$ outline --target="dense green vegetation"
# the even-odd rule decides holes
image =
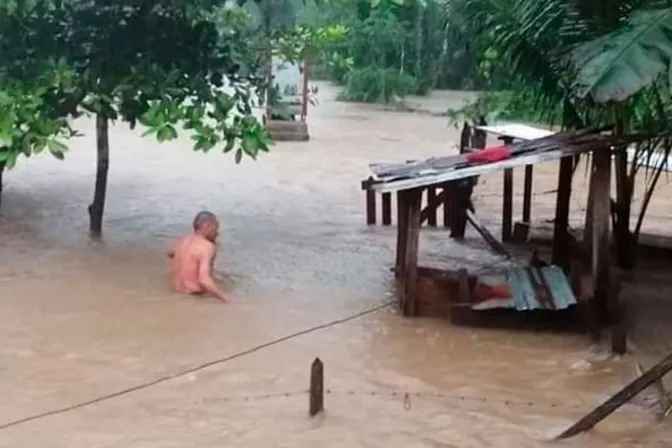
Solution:
[[[459,17],[464,30],[480,43],[480,50],[494,62],[484,74],[489,81],[488,89],[476,104],[467,109],[469,114],[498,112],[502,117],[552,123],[567,129],[607,125],[613,127],[613,133],[630,136],[634,144],[636,164],[628,163],[626,148],[615,148],[616,198],[613,209],[613,218],[619,264],[624,267],[631,267],[634,259],[633,251],[647,207],[672,147],[672,103],[670,95],[672,48],[672,4],[666,0],[604,0],[591,3],[568,0],[453,0],[446,3],[445,10],[448,17]],[[647,188],[633,229],[631,223],[635,179],[644,163],[654,152],[662,156],[654,168],[646,171]]]
[[[649,201],[666,162],[666,156],[652,169],[647,169],[647,189],[633,228],[631,222],[635,178],[651,154],[669,155],[672,145],[672,103],[670,95],[672,48],[672,3],[668,0],[596,0],[591,3],[572,0],[344,0],[308,4],[301,16],[305,22],[324,26],[339,22],[349,28],[347,38],[322,56],[321,75],[343,85],[343,100],[391,102],[409,93],[422,94],[433,88],[474,89],[481,91],[476,102],[450,114],[453,119],[484,116],[551,124],[567,129],[608,125],[617,133],[632,136],[637,163],[628,163],[626,148],[615,148],[616,198],[614,207],[614,224],[620,264],[628,268],[634,258],[632,253]],[[351,61],[350,67],[323,65],[334,56]]]
[[[137,0],[110,1],[96,0],[18,0],[0,5],[0,172],[15,165],[20,156],[26,157],[46,151],[62,159],[67,149],[66,140],[76,133],[73,119],[85,114],[96,118],[98,161],[94,197],[89,210],[91,234],[101,235],[109,162],[108,126],[110,120],[123,120],[133,128],[139,121],[146,128],[145,135],[152,135],[160,141],[174,140],[180,127],[192,137],[194,151],[209,151],[215,148],[234,153],[238,162],[245,155],[254,158],[261,151],[267,151],[270,143],[267,132],[254,116],[255,94],[263,94],[264,82],[259,76],[258,40],[249,26],[249,17],[234,9],[219,10],[219,6],[196,0],[176,2]]]
[[[326,27],[340,24],[348,30],[346,37],[325,50],[317,62],[317,75],[343,85],[343,99],[370,102],[389,102],[409,94],[424,94],[434,88],[457,89],[471,89],[485,87],[485,82],[478,69],[479,54],[476,46],[466,39],[467,35],[460,32],[447,22],[444,6],[440,2],[432,0],[336,0],[326,1],[310,0],[298,15],[301,22],[312,26]]]

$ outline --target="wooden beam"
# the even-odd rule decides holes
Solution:
[[[525,165],[524,189],[523,206],[522,219],[523,223],[529,224],[531,219],[531,206],[532,198],[533,176],[533,165]]]
[[[672,370],[672,354],[670,354],[653,367],[633,381],[562,433],[555,438],[558,440],[565,439],[591,429],[598,423],[611,414],[642,391],[659,380],[665,375]]]
[[[430,267],[424,266],[418,266],[418,276],[424,278],[430,278],[434,280],[440,281],[453,282],[457,283],[459,279],[458,271],[449,270]],[[477,279],[475,276],[471,276],[469,281]]]
[[[370,188],[374,183],[374,178],[371,176],[368,177],[368,178],[362,181],[361,182],[361,188],[362,190],[366,190]]]
[[[426,207],[422,210],[421,215],[421,223],[426,222],[431,216],[433,212],[436,220],[436,210],[441,204],[445,202],[449,195],[449,194],[445,187],[442,192],[437,195],[435,192],[433,196],[430,195],[428,189],[428,203]]]
[[[490,246],[494,251],[509,258],[512,258],[512,256],[502,244],[488,231],[486,227],[481,224],[477,219],[475,215],[471,210],[466,210],[466,216],[468,221],[476,230]]]
[[[417,271],[419,278],[426,278],[434,280],[441,282],[451,282],[458,283],[458,271],[418,265]],[[477,277],[472,275],[468,277],[471,283],[476,281]],[[394,272],[395,268],[393,267],[389,269]]]
[[[403,311],[406,316],[417,316],[418,269],[418,259],[419,241],[420,221],[422,194],[422,189],[415,189],[404,192],[407,203],[407,226],[406,231],[407,235],[405,252],[404,273],[404,304]]]
[[[570,236],[568,227],[569,223],[569,214],[571,194],[573,166],[573,157],[563,157],[560,162],[558,181],[558,188],[554,226],[554,231],[552,251],[552,263],[561,267],[567,272],[569,271],[570,257]]]
[[[392,211],[391,202],[391,193],[387,192],[382,194],[382,223],[385,227],[391,225],[391,215]]]

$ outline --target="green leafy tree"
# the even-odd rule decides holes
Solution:
[[[348,31],[346,38],[332,44],[322,53],[317,69],[317,73],[344,86],[342,98],[350,100],[373,102],[379,101],[388,102],[408,94],[425,94],[433,88],[478,88],[482,83],[476,68],[476,47],[470,42],[471,36],[459,26],[448,25],[446,11],[438,0],[344,0],[319,4],[309,1],[299,17],[303,23],[319,27],[344,26]],[[339,60],[351,62],[347,64],[332,63]]]
[[[246,54],[250,48],[240,32],[243,25],[230,16],[229,28],[219,30],[201,2],[187,2],[128,0],[113,2],[100,0],[36,1],[0,9],[0,93],[0,115],[7,117],[0,127],[0,162],[11,168],[21,154],[28,156],[46,148],[61,159],[67,147],[62,140],[73,133],[68,120],[84,114],[96,115],[98,164],[93,202],[89,208],[91,234],[101,235],[109,162],[109,120],[123,120],[133,128],[139,122],[146,127],[145,135],[153,135],[160,141],[175,140],[180,127],[192,136],[195,151],[209,151],[215,148],[234,153],[237,163],[246,155],[255,158],[260,151],[268,151],[270,137],[253,115],[254,91],[260,93],[263,86],[256,74],[258,69]]]
[[[305,0],[238,0],[237,7],[228,6],[218,8],[219,13],[242,14],[245,18],[245,36],[255,49],[255,64],[262,68],[267,93],[266,104],[269,109],[273,109],[270,115],[285,115],[281,102],[272,81],[272,61],[276,57],[287,63],[299,63],[306,59],[313,59],[318,57],[331,45],[344,39],[348,29],[338,25],[326,27],[309,26],[301,23],[300,14],[305,4]],[[333,63],[347,65],[348,61],[333,58]]]

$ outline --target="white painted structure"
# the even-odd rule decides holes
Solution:
[[[279,87],[279,93],[284,101],[302,103],[303,83],[303,78],[300,65],[284,62],[280,59],[274,56],[273,61],[272,73],[274,78],[272,83]]]

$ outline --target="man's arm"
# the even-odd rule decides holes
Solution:
[[[204,290],[222,301],[227,301],[223,293],[222,293],[212,277],[212,267],[215,255],[216,248],[215,248],[214,244],[209,244],[203,248],[203,252],[199,258],[198,273],[198,279],[201,286]]]

